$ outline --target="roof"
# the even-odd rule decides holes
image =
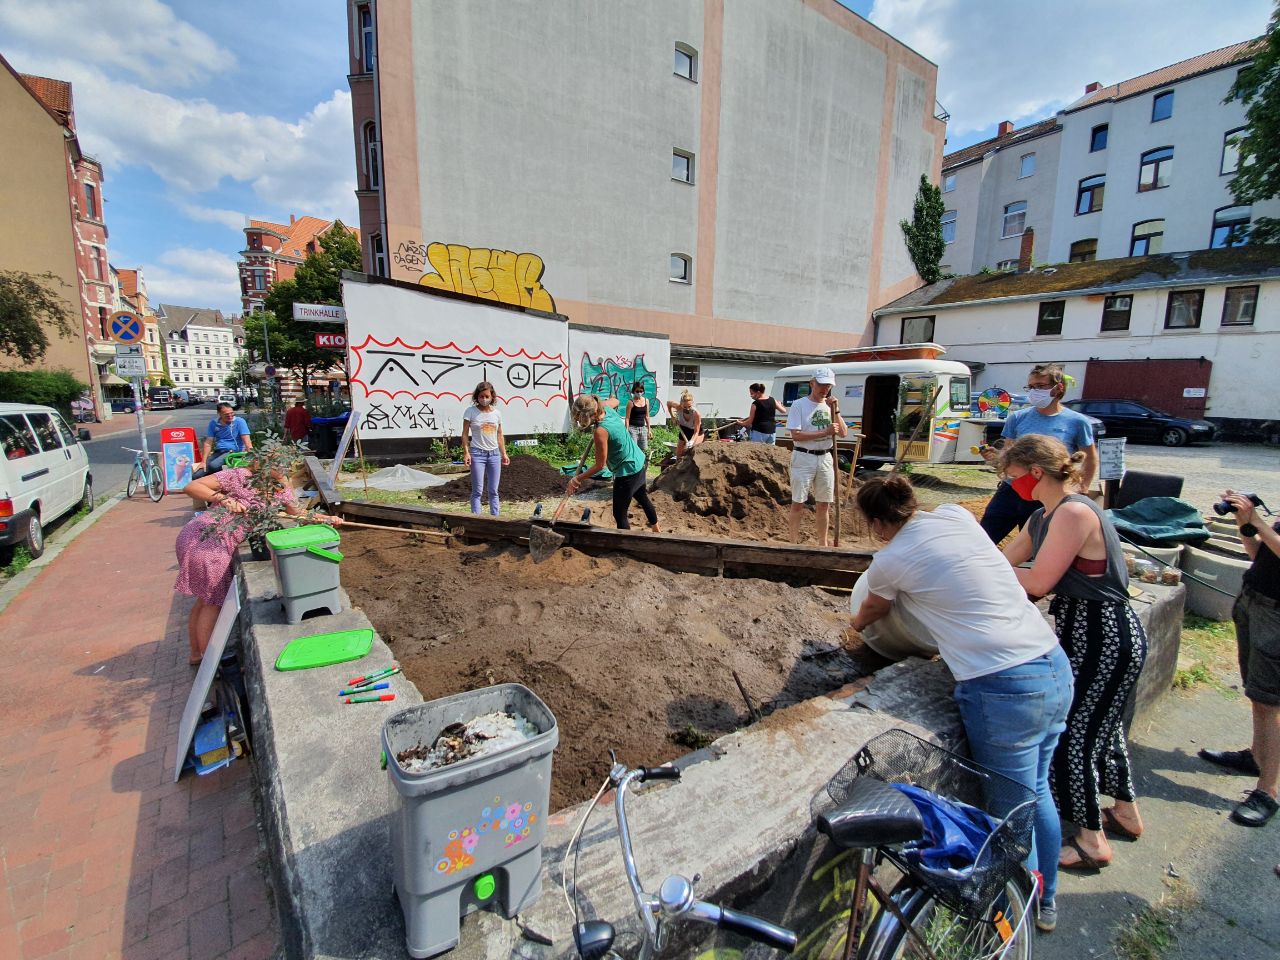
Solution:
[[[1051,118],[1012,131],[1002,137],[999,136],[965,147],[943,157],[943,171],[978,160],[990,152],[1004,149],[1009,146],[1039,137],[1051,133],[1058,132],[1061,128],[1056,119]]]
[[[260,220],[250,220],[245,230],[266,230],[284,237],[279,253],[286,256],[295,256],[305,259],[307,244],[316,240],[333,226],[335,221],[322,219],[310,216],[297,217],[291,224],[283,224]],[[357,228],[345,227],[358,238],[360,233]]]
[[[1224,67],[1241,60],[1250,59],[1266,41],[1266,37],[1259,37],[1202,54],[1113,85],[1099,88],[1067,107],[1063,112],[1071,113],[1108,100],[1120,100]]]
[[[74,131],[72,86],[70,82],[27,74],[19,74],[34,96],[67,127]]]
[[[136,297],[138,293],[138,269],[117,268],[122,296],[131,297]]]
[[[715,360],[759,363],[774,366],[787,366],[806,363],[819,365],[824,359],[816,355],[734,349],[678,344],[673,343],[669,349],[673,359]]]
[[[170,333],[181,333],[188,325],[231,328],[230,321],[225,319],[220,310],[212,308],[202,308],[179,305],[159,304],[157,310],[158,324],[163,335],[167,337]]]
[[[1253,246],[1062,264],[1023,273],[978,274],[948,279],[923,287],[875,311],[875,315],[1006,298],[1042,298],[1054,294],[1082,295],[1086,293],[1250,279],[1280,279],[1280,245]]]

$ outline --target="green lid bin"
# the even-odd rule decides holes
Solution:
[[[306,612],[323,609],[335,614],[341,611],[339,567],[343,555],[336,549],[340,544],[340,535],[331,527],[319,523],[272,531],[265,536],[271,552],[273,566],[288,622],[297,624]]]

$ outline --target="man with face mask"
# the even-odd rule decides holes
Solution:
[[[1041,364],[1032,368],[1026,385],[1029,407],[1011,413],[1006,420],[1001,435],[1005,440],[1015,440],[1023,436],[1034,434],[1051,436],[1062,442],[1070,453],[1084,450],[1085,458],[1081,466],[1082,480],[1081,489],[1087,491],[1097,470],[1098,454],[1088,417],[1060,405],[1066,390],[1066,375],[1059,364]],[[997,545],[1016,527],[1021,529],[1040,503],[1027,498],[1028,492],[1005,480],[1001,481],[980,522],[983,529]],[[988,450],[983,453],[988,462],[997,463],[999,458],[997,451]]]

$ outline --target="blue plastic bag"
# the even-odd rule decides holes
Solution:
[[[954,873],[968,871],[976,862],[982,848],[998,825],[998,820],[968,804],[951,800],[912,785],[894,783],[890,784],[908,796],[918,808],[924,823],[925,837],[908,853],[926,868]]]

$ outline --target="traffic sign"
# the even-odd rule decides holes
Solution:
[[[138,356],[131,356],[121,357],[117,356],[115,364],[118,375],[125,377],[145,377],[146,373],[145,358]]]
[[[139,357],[143,356],[142,347],[136,344],[131,345],[121,344],[115,345],[115,352],[117,359],[124,357]]]
[[[315,343],[317,348],[338,349],[345,349],[346,345],[346,338],[343,334],[329,333],[317,333],[315,336]]]
[[[125,344],[141,343],[145,335],[144,323],[139,315],[132,311],[125,310],[113,313],[109,319],[108,330],[110,337],[118,343]]]

